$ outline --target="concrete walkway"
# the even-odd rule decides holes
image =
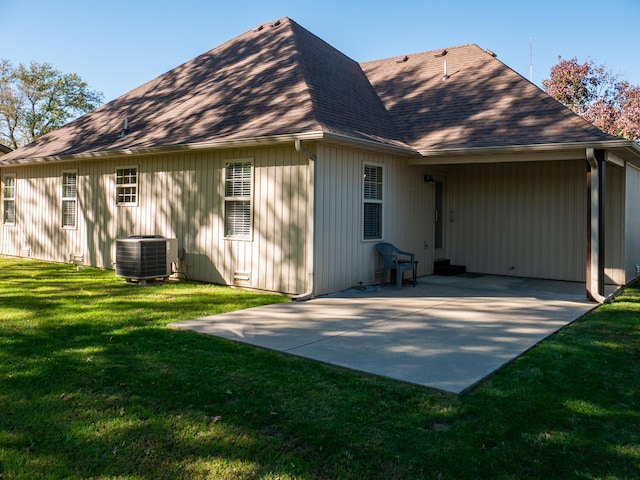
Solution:
[[[596,303],[585,300],[585,284],[486,275],[480,276],[469,275],[452,277],[431,276],[420,278],[417,287],[405,286],[400,290],[386,286],[366,292],[352,290],[303,302],[281,303],[170,324],[172,328],[187,329],[353,369],[455,393],[463,392],[546,337],[596,307]]]

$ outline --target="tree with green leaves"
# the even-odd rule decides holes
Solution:
[[[542,81],[543,87],[547,93],[605,132],[635,141],[640,139],[640,87],[620,79],[603,65],[597,65],[591,59],[580,64],[575,57],[569,60],[564,60],[559,56],[559,63],[551,68],[550,78]]]
[[[87,83],[74,73],[65,74],[55,69],[51,64],[31,62],[28,66],[20,63],[16,69],[8,60],[0,60],[0,143],[15,149],[32,141],[62,126],[72,119],[94,109],[102,103],[103,95],[99,92],[90,89]]]

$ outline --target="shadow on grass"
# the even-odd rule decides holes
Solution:
[[[519,478],[634,478],[640,475],[640,413],[640,391],[637,380],[640,369],[640,311],[635,303],[622,297],[613,303],[602,307],[559,332],[494,376],[465,399],[462,415],[464,427],[459,430],[460,440],[467,439],[470,454],[474,451],[485,457],[482,463]]]
[[[640,365],[639,308],[623,297],[557,333],[468,394],[458,397],[201,335],[163,328],[169,322],[270,301],[263,296],[198,284],[165,284],[142,288],[113,280],[112,274],[95,271],[66,284],[56,282],[56,276],[30,278],[31,271],[0,283],[0,406],[0,478],[217,478],[634,478],[640,474],[640,430],[637,379]],[[14,292],[21,290],[30,291],[27,303]]]
[[[404,401],[414,402],[425,394],[420,389],[366,377],[269,352],[187,332],[172,331],[153,326],[116,332],[102,331],[89,332],[82,328],[40,328],[32,339],[24,335],[18,342],[31,343],[33,353],[12,367],[2,389],[12,393],[4,404],[6,416],[2,426],[12,439],[3,447],[12,450],[18,462],[46,464],[49,472],[58,472],[59,477],[138,474],[146,478],[181,478],[183,469],[196,468],[193,479],[204,473],[195,465],[205,461],[215,472],[229,464],[230,472],[220,478],[261,477],[269,474],[296,476],[300,474],[318,476],[324,471],[374,476],[381,471],[389,471],[390,478],[403,469],[396,464],[397,449],[386,450],[399,431],[396,427],[387,434],[379,425],[406,421],[406,411],[399,419],[389,413],[400,408]],[[421,408],[415,410],[423,425],[433,413]],[[36,348],[45,336],[54,339],[54,345]],[[86,452],[81,463],[78,452]]]

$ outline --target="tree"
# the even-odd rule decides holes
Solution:
[[[605,132],[628,139],[635,140],[640,139],[640,86],[630,85],[627,81],[621,80],[602,65],[596,65],[591,59],[580,65],[575,57],[569,60],[564,60],[559,56],[559,63],[551,68],[550,78],[542,81],[545,91],[578,114]]]
[[[20,64],[15,69],[8,60],[0,60],[0,142],[15,149],[38,138],[43,135],[60,127],[72,119],[94,109],[102,103],[103,95],[99,92],[90,89],[87,84],[76,73],[64,74],[49,64],[32,62],[27,66]]]
[[[20,100],[14,93],[12,85],[13,83],[13,72],[10,63],[5,60],[0,60],[0,122],[2,122],[0,130],[0,142],[6,145],[17,148],[18,125],[19,121],[21,107]]]

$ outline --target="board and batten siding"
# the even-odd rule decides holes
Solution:
[[[605,216],[605,284],[623,285],[627,283],[625,269],[625,231],[627,227],[625,220],[626,189],[625,185],[626,169],[611,163],[606,163]]]
[[[231,284],[287,293],[303,293],[309,286],[309,267],[306,249],[310,201],[307,188],[310,173],[307,159],[296,152],[292,145],[260,148],[208,151],[72,162],[2,168],[1,175],[16,174],[17,186],[16,204],[17,220],[15,226],[1,225],[0,253],[63,262],[69,261],[70,255],[82,256],[84,264],[107,268],[115,268],[115,239],[135,235],[157,235],[177,239],[182,254],[178,265],[179,271],[189,278],[216,283]],[[224,169],[227,161],[246,160],[253,163],[253,236],[249,239],[226,239],[224,233]],[[61,229],[61,172],[74,169],[78,175],[78,229]],[[138,202],[136,206],[115,206],[115,174],[117,167],[138,167]]]
[[[626,167],[625,184],[625,201],[624,220],[625,230],[624,234],[625,240],[625,283],[630,282],[640,274],[640,170],[627,163]]]
[[[4,168],[1,173],[3,176],[9,173],[16,175],[16,221],[14,225],[0,225],[0,253],[11,256],[37,258],[52,261],[70,261],[83,250],[83,242],[80,238],[86,233],[85,224],[78,214],[76,228],[63,228],[61,210],[62,196],[62,172],[71,171],[79,172],[77,164],[65,163],[65,164]],[[77,198],[77,208],[80,208],[80,198]]]
[[[450,195],[449,252],[452,263],[466,265],[468,271],[492,274],[576,281],[584,281],[586,254],[586,161],[549,161],[536,162],[454,165],[448,183]]]
[[[433,251],[430,247],[433,234],[433,221],[424,221],[433,210],[433,185],[422,183],[422,172],[420,168],[408,166],[406,159],[361,150],[326,144],[319,144],[317,150],[316,174],[315,275],[315,294],[334,292],[356,286],[361,283],[367,285],[378,283],[381,263],[374,245],[380,241],[391,242],[403,250],[414,252],[418,261],[419,276],[432,273]],[[363,167],[365,163],[383,166],[383,240],[363,241]]]

